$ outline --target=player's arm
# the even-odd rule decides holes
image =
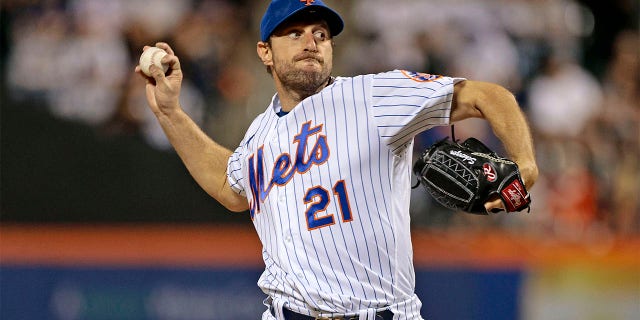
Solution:
[[[473,117],[486,119],[490,125],[495,135],[502,143],[510,158],[517,163],[526,187],[530,189],[538,178],[538,169],[535,158],[532,136],[528,123],[513,94],[498,84],[467,80],[455,83],[451,117],[451,123]]]
[[[145,77],[146,81],[145,93],[150,108],[154,113],[169,140],[186,166],[189,172],[203,189],[228,209],[234,211],[243,211],[248,209],[248,204],[245,198],[239,195],[230,188],[226,177],[227,162],[232,152],[209,138],[188,115],[184,112],[179,104],[179,97],[183,75],[181,71],[179,59],[174,55],[173,50],[165,43],[158,43],[157,46],[167,51],[168,55],[162,59],[162,63],[167,63],[170,67],[166,76],[161,68],[153,65],[149,68],[152,78],[144,76],[139,67],[135,71]]]

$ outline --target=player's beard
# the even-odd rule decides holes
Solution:
[[[307,53],[296,56],[291,62],[282,60],[278,61],[275,55],[273,69],[274,74],[279,80],[284,88],[295,92],[299,95],[301,100],[318,92],[328,83],[331,72],[331,65],[326,63],[325,59]],[[320,70],[306,70],[296,67],[295,63],[308,58],[315,58],[321,66]]]

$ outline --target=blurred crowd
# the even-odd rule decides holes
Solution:
[[[378,72],[399,68],[500,83],[515,94],[532,125],[541,175],[532,193],[533,205],[531,214],[484,217],[451,213],[435,204],[420,188],[413,191],[412,215],[415,225],[437,228],[495,228],[581,240],[596,234],[640,235],[640,68],[637,0],[611,1],[604,15],[598,10],[598,1],[552,0],[467,0],[447,1],[425,0],[326,0],[344,15],[346,30],[336,41],[335,76]],[[206,132],[229,148],[235,148],[252,118],[264,109],[275,89],[255,53],[260,18],[268,2],[255,0],[4,0],[2,6],[3,49],[2,54],[3,78],[10,100],[32,102],[60,120],[82,123],[108,135],[141,134],[152,148],[173,152],[145,102],[143,79],[133,71],[143,47],[164,40],[173,46],[185,73],[181,104]],[[501,148],[484,122],[469,120],[456,126],[456,137],[475,136],[495,148]],[[416,154],[437,139],[451,134],[449,128],[438,128],[416,137]]]

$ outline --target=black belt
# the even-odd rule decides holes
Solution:
[[[285,320],[314,320],[318,318],[314,318],[316,317],[300,314],[285,308],[282,309]],[[393,320],[393,313],[389,310],[384,310],[376,313],[376,320]],[[331,318],[329,319],[352,320],[358,320],[360,316],[351,316],[349,317],[343,317]],[[271,314],[275,317],[275,311],[273,307],[270,307]]]

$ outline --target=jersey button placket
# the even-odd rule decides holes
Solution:
[[[276,126],[270,131],[269,136],[270,134],[270,139],[269,139],[273,145],[278,145],[279,143],[279,135],[278,135],[280,124],[280,119],[278,119],[277,122]]]

